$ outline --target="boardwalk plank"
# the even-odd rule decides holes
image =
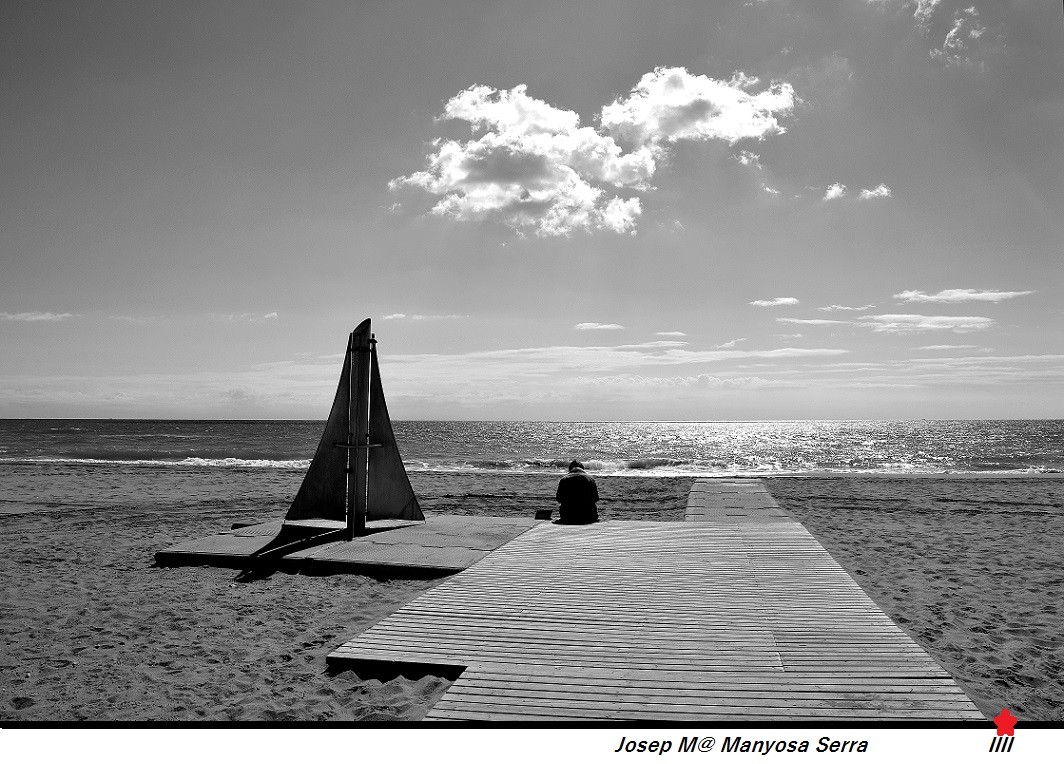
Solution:
[[[427,716],[433,720],[556,721],[579,719],[642,721],[983,719],[981,714],[950,677],[928,654],[899,629],[800,524],[788,518],[758,480],[697,481],[690,495],[686,523],[614,522],[579,527],[539,524],[330,653],[330,663],[386,662],[465,669]]]

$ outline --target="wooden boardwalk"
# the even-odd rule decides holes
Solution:
[[[209,565],[247,569],[259,564],[266,564],[294,572],[323,573],[364,573],[394,577],[431,577],[451,574],[465,569],[538,523],[534,519],[522,518],[429,515],[425,522],[383,520],[367,523],[369,534],[350,541],[327,541],[262,560],[261,556],[270,550],[282,528],[282,521],[249,524],[223,533],[177,544],[155,554],[157,563],[163,565]],[[343,528],[343,522],[323,520],[283,522],[289,528],[303,528],[308,535]]]
[[[758,481],[698,481],[688,516],[735,509],[731,517],[681,523],[607,522],[589,526],[538,525],[384,619],[328,656],[331,663],[397,663],[465,669],[427,716],[434,720],[551,721],[716,721],[985,719],[949,676],[869,599],[804,528],[781,513]],[[771,518],[755,511],[767,495]]]
[[[736,523],[793,522],[789,516],[782,510],[761,481],[755,478],[723,478],[696,481],[688,497],[685,519],[689,521]]]

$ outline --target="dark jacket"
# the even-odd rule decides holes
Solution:
[[[596,522],[598,518],[596,504],[599,499],[596,482],[582,469],[577,468],[561,478],[557,489],[556,498],[560,505],[560,523],[569,524],[583,524]]]

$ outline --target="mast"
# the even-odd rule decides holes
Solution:
[[[349,394],[348,407],[349,421],[347,450],[348,456],[347,530],[349,539],[365,533],[368,505],[368,470],[370,397],[370,381],[371,353],[374,340],[368,330],[370,325],[367,319],[364,332],[353,333],[351,338],[352,350],[350,355],[352,367],[349,377]]]

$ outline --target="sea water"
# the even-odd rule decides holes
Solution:
[[[747,422],[535,422],[395,421],[392,426],[413,485],[425,509],[529,516],[553,504],[552,486],[572,458],[580,459],[605,487],[623,478],[624,490],[606,491],[605,508],[623,492],[625,508],[645,517],[662,507],[678,512],[693,479],[700,476],[785,476],[827,472],[840,474],[1053,473],[1064,471],[1064,420],[956,421],[819,421]],[[322,434],[322,421],[0,420],[0,512],[52,507],[89,508],[96,506],[221,506],[281,514],[296,491]]]

